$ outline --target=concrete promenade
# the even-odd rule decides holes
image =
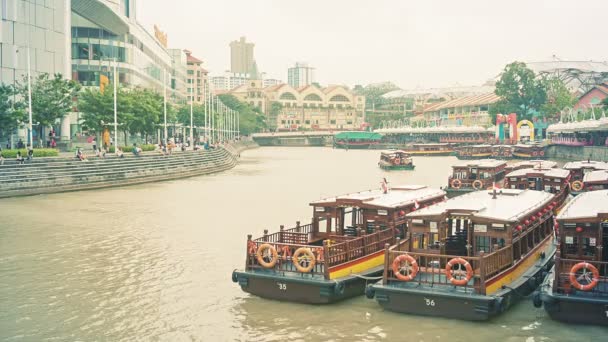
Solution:
[[[157,152],[148,152],[136,157],[130,152],[125,153],[123,158],[118,158],[113,155],[109,155],[105,158],[89,157],[87,162],[76,160],[73,155],[69,157],[36,158],[32,161],[22,165],[15,164],[12,160],[0,166],[0,198],[70,191],[75,191],[136,184],[189,177],[225,171],[237,165],[240,152],[247,149],[257,147],[256,143],[248,142],[241,142],[210,150],[188,151],[183,152],[179,151],[174,152],[170,155],[161,155]]]

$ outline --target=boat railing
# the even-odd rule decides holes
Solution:
[[[513,261],[512,249],[512,245],[509,245],[498,250],[494,252],[483,256],[483,263],[482,261],[483,268],[480,272],[485,275],[486,279],[488,279],[504,270],[508,268],[512,265]]]
[[[461,286],[465,291],[472,290],[481,294],[484,290],[483,284],[484,280],[480,273],[482,261],[483,257],[475,257],[414,252],[407,250],[406,245],[399,241],[397,245],[402,247],[396,247],[391,250],[387,244],[385,252],[385,263],[383,279],[383,284],[387,284],[390,282],[402,282],[403,280],[398,279],[395,274],[393,268],[393,264],[396,258],[402,255],[409,255],[415,259],[418,271],[413,279],[408,281],[420,286],[421,285],[432,287],[439,286],[454,286],[449,279],[446,272],[446,266],[450,260],[457,258],[463,259],[471,265],[473,272],[471,278],[466,284]],[[410,273],[414,267],[410,264]],[[453,265],[452,269],[456,268]],[[460,272],[455,270],[454,272]]]
[[[453,176],[449,176],[448,181],[449,187],[453,188],[452,184],[452,180],[457,179],[461,182],[459,189],[460,188],[472,188],[474,182],[478,179],[472,179],[474,180],[468,179],[454,178]],[[479,190],[485,190],[491,187],[494,182],[495,184],[494,178],[486,178],[484,179],[480,179],[478,180],[482,182],[482,185]]]
[[[264,230],[264,235],[261,237],[254,240],[257,242],[286,243],[291,244],[301,244],[303,245],[308,244],[311,238],[312,228],[312,224],[300,225],[299,220],[296,224],[296,227],[288,229],[285,229],[281,224],[279,232],[268,234],[268,230]]]
[[[577,259],[561,259],[558,251],[555,260],[555,272],[554,287],[561,293],[571,295],[576,295],[592,297],[608,297],[608,262],[593,261]],[[588,285],[594,280],[595,275],[589,266],[576,272],[572,272],[575,265],[580,263],[584,263],[592,265],[597,271],[598,275],[596,284],[586,291],[580,290],[572,283],[572,277],[582,285]]]
[[[324,248],[320,246],[314,246],[303,244],[287,243],[283,243],[268,241],[261,241],[258,239],[254,240],[248,240],[247,253],[246,269],[251,270],[269,271],[270,270],[280,274],[291,273],[297,273],[304,277],[326,276],[325,260],[324,255]],[[300,272],[295,265],[293,258],[293,254],[300,248],[308,249],[314,254],[314,265],[309,272]],[[276,262],[270,266],[261,264],[258,255],[259,248],[264,244],[270,244],[277,253],[276,258]]]
[[[334,244],[327,245],[327,267],[331,267],[369,255],[382,250],[385,244],[393,244],[394,240],[394,230],[390,229],[385,229],[366,235],[364,235]]]

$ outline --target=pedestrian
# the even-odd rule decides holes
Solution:
[[[21,153],[21,151],[18,151],[16,156],[16,160],[18,164],[24,164],[25,159],[24,158]]]
[[[28,153],[27,160],[31,160],[29,161],[33,160],[33,153],[34,155],[33,149],[29,148],[31,149],[28,149]]]
[[[1,148],[0,149],[0,165],[3,165],[4,163],[4,159]]]
[[[56,148],[56,142],[54,138],[52,138],[51,143],[51,148]]]
[[[18,149],[22,149],[24,148],[24,144],[22,140],[23,139],[19,139],[18,144],[17,142],[17,147]]]

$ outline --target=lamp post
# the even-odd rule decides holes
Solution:
[[[190,136],[189,134],[190,140],[190,145],[194,144],[193,143],[193,107],[194,93],[193,90],[191,94],[190,109]]]
[[[167,108],[166,89],[166,70],[163,69],[163,83],[164,87],[163,96],[164,116],[164,146],[167,146]]]

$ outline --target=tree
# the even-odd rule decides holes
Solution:
[[[41,74],[32,81],[32,89],[31,93],[32,101],[32,112],[33,122],[39,122],[40,136],[42,136],[42,128],[55,124],[57,120],[63,118],[66,114],[72,110],[73,102],[81,87],[76,81],[64,79],[61,74],[56,74],[51,77],[48,73]],[[27,78],[24,78],[23,84],[19,86],[19,92],[23,99],[28,99],[28,93]]]
[[[81,117],[81,121],[83,128],[91,133],[101,133],[105,125],[102,122],[106,124],[114,121],[114,105],[113,92],[108,91],[100,92],[99,89],[87,88],[79,94],[77,107],[79,112],[82,113]],[[118,90],[118,94],[122,91]]]
[[[608,109],[608,97],[606,97],[602,102],[602,103],[604,106],[604,107]]]
[[[503,98],[494,106],[498,107],[492,111],[499,109],[504,110],[503,113],[516,112],[521,118],[530,118],[533,111],[538,111],[546,101],[547,95],[543,81],[537,79],[535,73],[522,62],[514,62],[507,65],[496,84],[495,94]]]
[[[0,84],[0,130],[6,133],[10,133],[18,127],[20,122],[25,122],[27,117],[25,109],[25,104],[23,101],[15,100],[15,98],[17,91],[14,86]]]
[[[267,127],[266,118],[259,108],[253,107],[247,103],[240,101],[232,95],[228,94],[223,94],[219,96],[221,102],[229,108],[237,112],[239,116],[239,123],[240,133],[246,135],[263,130]]]
[[[128,92],[128,114],[126,124],[127,129],[130,133],[134,134],[138,133],[142,135],[147,142],[148,139],[148,135],[154,134],[160,121],[161,116],[163,113],[163,98],[158,93],[145,89],[136,88]]]
[[[543,114],[552,116],[557,115],[565,108],[573,106],[576,100],[576,99],[568,89],[563,81],[556,77],[550,77],[542,80],[547,96],[547,101],[541,107]]]

